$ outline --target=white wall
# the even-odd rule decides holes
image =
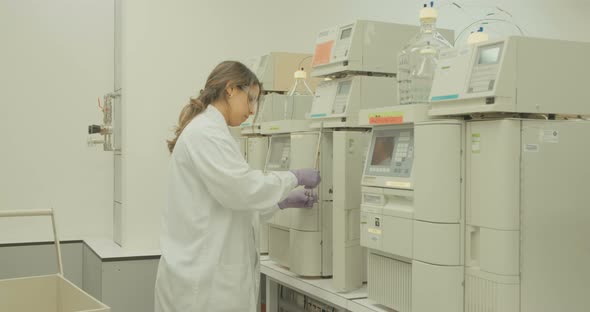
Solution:
[[[101,122],[101,114],[97,107],[97,97],[111,90],[113,85],[113,2],[103,0],[38,0],[28,1],[0,0],[0,209],[45,209],[51,207],[56,209],[58,228],[62,238],[79,238],[86,235],[109,236],[111,232],[112,214],[112,154],[86,146],[88,124]],[[47,239],[50,232],[48,220],[37,221],[0,219],[0,241],[5,242]]]
[[[477,5],[485,4],[488,6],[497,6],[511,13],[515,22],[519,24],[528,36],[567,40],[583,41],[590,42],[590,34],[588,31],[590,23],[583,13],[590,9],[590,1],[584,0],[562,0],[558,1],[550,0],[490,0],[486,1],[476,0],[459,0],[453,2],[457,2],[468,8],[473,8]],[[443,7],[440,17],[440,25],[454,29],[457,33],[465,27],[469,22],[461,11],[450,5],[453,0],[446,0],[442,1],[434,1]]]
[[[61,236],[76,238],[87,235],[112,236],[112,154],[85,147],[87,124],[100,122],[100,115],[95,106],[96,97],[113,90],[113,0],[78,0],[28,1],[0,0],[0,92],[3,102],[0,106],[0,129],[2,136],[0,171],[0,209],[46,208],[50,203],[58,210]],[[168,156],[164,141],[170,137],[180,109],[203,85],[207,75],[218,62],[227,59],[244,59],[274,51],[312,52],[316,33],[321,29],[359,18],[417,24],[417,13],[422,0],[310,0],[292,1],[270,0],[231,1],[179,0],[173,1],[123,0],[123,81],[124,105],[123,244],[132,249],[152,249],[158,246],[159,211],[165,205]],[[532,36],[590,41],[590,24],[585,16],[590,9],[590,2],[583,0],[497,0],[492,2],[513,13],[515,20]],[[0,221],[0,241],[34,240],[46,236],[38,231],[13,233],[19,225]],[[439,26],[459,29],[467,22],[459,13],[447,7],[441,10]]]
[[[166,204],[167,154],[165,140],[170,137],[180,109],[204,84],[206,77],[216,64],[226,59],[244,59],[274,51],[312,52],[316,34],[319,30],[358,18],[417,24],[417,13],[421,2],[413,0],[356,0],[336,0],[322,1],[312,0],[290,1],[264,0],[238,1],[219,0],[215,1],[130,1],[123,2],[123,36],[124,142],[125,146],[123,175],[125,212],[123,220],[123,245],[129,248],[157,248],[160,209]],[[494,2],[513,13],[515,20],[534,36],[590,41],[588,22],[584,17],[590,6],[587,1],[563,1],[504,0]],[[462,28],[465,22],[458,11],[444,10],[449,14],[440,18],[440,27]]]

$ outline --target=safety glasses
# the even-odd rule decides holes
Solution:
[[[259,94],[254,94],[250,92],[250,87],[248,86],[240,86],[240,87],[247,95],[247,101],[249,106],[252,111],[255,111],[258,107],[259,100],[258,95]]]

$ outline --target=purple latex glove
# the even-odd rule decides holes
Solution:
[[[290,170],[296,177],[298,181],[298,185],[302,185],[309,189],[315,188],[321,181],[321,179],[319,171],[315,169],[311,169],[307,168],[308,169],[296,169]]]
[[[288,196],[282,201],[278,205],[280,209],[291,208],[309,208],[313,207],[314,203],[317,203],[318,199],[318,195],[315,191],[308,189],[297,189],[291,192],[290,192]]]

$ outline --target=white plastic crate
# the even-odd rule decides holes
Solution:
[[[50,216],[52,220],[56,250],[56,255],[58,260],[59,272],[55,274],[49,275],[19,278],[0,280],[0,311],[21,312],[36,312],[40,311],[49,312],[111,312],[110,308],[98,301],[66,279],[63,275],[63,271],[59,241],[57,237],[53,211],[51,210],[27,210],[23,211],[0,211],[0,217]]]

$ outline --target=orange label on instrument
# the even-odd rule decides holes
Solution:
[[[334,46],[334,40],[324,42],[316,45],[315,50],[312,66],[321,65],[329,63],[331,55],[333,44]]]
[[[399,124],[403,123],[403,116],[373,116],[369,117],[369,124]]]

